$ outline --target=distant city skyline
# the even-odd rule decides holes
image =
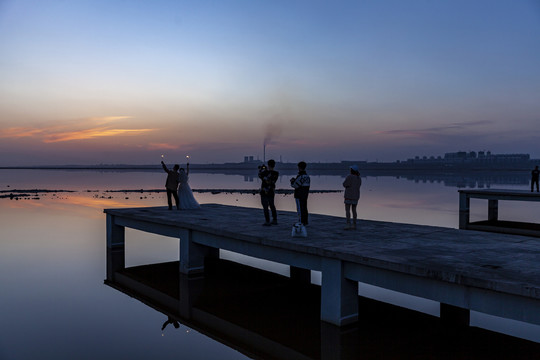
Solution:
[[[367,163],[372,164],[378,163],[383,164],[403,164],[409,162],[421,164],[422,163],[434,161],[443,162],[460,162],[463,160],[477,160],[485,163],[488,159],[495,163],[510,162],[514,162],[527,163],[536,161],[540,162],[540,158],[532,158],[529,153],[493,153],[490,151],[460,151],[445,152],[444,154],[424,154],[402,159],[395,159],[387,161],[352,159],[339,159],[331,161],[316,161],[308,162],[308,164],[338,164],[343,163],[348,164],[352,163],[363,164]],[[149,166],[161,168],[161,165],[157,163],[121,163],[101,162],[90,164],[49,164],[27,165],[0,165],[0,167],[40,167],[59,166],[92,167],[139,166],[145,167]],[[193,165],[211,165],[258,164],[263,163],[263,158],[252,155],[246,155],[241,159],[233,159],[220,162],[211,161],[207,162],[194,162],[189,159],[189,162]],[[295,165],[298,161],[290,161],[281,157],[267,157],[264,162],[273,159],[278,163],[291,165]],[[163,160],[167,163],[174,164],[172,163],[184,164],[188,162],[188,158],[174,158],[166,159],[164,156]]]
[[[81,0],[70,2],[58,0],[3,0],[0,7],[0,166],[19,166],[81,164],[158,164],[163,153],[166,160],[180,162],[189,154],[193,163],[241,162],[247,154],[263,159],[263,148],[266,143],[266,159],[282,157],[283,161],[334,162],[342,160],[393,161],[446,152],[486,149],[496,153],[525,153],[540,159],[540,100],[540,2],[532,0],[346,1],[293,0],[289,1],[251,2],[236,0],[220,2],[158,0],[150,2],[132,2],[109,0]]]

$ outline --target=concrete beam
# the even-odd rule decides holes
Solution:
[[[321,257],[310,253],[303,253],[274,247],[263,244],[253,243],[215,235],[206,233],[198,233],[199,234],[193,241],[200,244],[225,250],[253,257],[276,262],[304,269],[320,271],[321,267]]]
[[[358,321],[358,282],[352,281],[344,277],[343,265],[342,261],[335,259],[323,259],[322,264],[321,306],[321,320],[339,326],[350,324]]]
[[[219,257],[219,248],[210,247],[200,244],[195,241],[197,238],[205,235],[188,229],[182,229],[180,232],[180,269],[180,273],[185,274],[199,274],[204,272],[204,262],[206,257]]]

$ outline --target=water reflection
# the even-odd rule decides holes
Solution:
[[[433,171],[433,172],[423,170],[415,171],[371,171],[361,171],[362,177],[388,177],[410,181],[417,183],[434,183],[441,184],[448,187],[465,188],[490,188],[496,186],[516,186],[526,188],[530,185],[530,171],[515,171],[511,170],[491,171],[448,172]],[[313,177],[318,178],[337,177],[340,179],[344,178],[348,174],[347,169],[343,171],[330,170],[324,171],[317,171],[309,172]],[[244,171],[220,171],[224,175],[239,175],[243,176],[244,182],[251,183],[258,179],[255,174],[248,174]],[[288,170],[286,171],[280,171],[280,180],[287,179],[295,173]]]
[[[457,189],[465,187],[476,188],[486,187],[528,189],[530,173],[517,171],[483,172],[433,173],[422,171],[397,172],[365,171],[359,206],[359,217],[365,219],[451,227],[458,227],[458,200]],[[25,170],[0,170],[0,177],[5,181],[0,186],[0,196],[8,196],[0,201],[9,207],[40,207],[42,202],[61,208],[62,203],[94,208],[99,211],[107,207],[154,206],[165,204],[163,188],[164,179],[161,171],[141,171]],[[193,171],[190,181],[199,203],[215,203],[260,208],[260,199],[256,192],[260,185],[255,171],[213,173]],[[310,212],[344,217],[343,193],[326,194],[313,192],[308,201]],[[518,221],[535,222],[539,207],[534,204],[514,204],[504,201],[499,207],[501,218]],[[312,190],[343,190],[342,183],[346,172],[332,171],[312,172]],[[73,192],[41,192],[30,197],[10,200],[9,195],[14,189],[59,189]],[[295,205],[291,195],[279,195],[276,199],[276,207],[280,210],[294,211]],[[482,220],[485,212],[485,205],[472,203],[471,216],[472,221]],[[283,171],[277,185],[278,189],[290,189],[288,178],[294,174]],[[207,192],[208,189],[232,189],[232,191]],[[242,192],[247,190],[253,193]]]
[[[138,169],[109,171],[87,170],[15,169],[0,169],[0,177],[2,181],[0,190],[41,188],[42,189],[56,189],[60,186],[63,190],[128,189],[161,189],[163,185],[163,171]],[[370,170],[364,171],[360,170],[363,177],[374,178],[386,177],[396,180],[404,180],[417,183],[436,183],[447,187],[466,188],[517,187],[527,189],[530,183],[530,171],[503,170],[499,171],[466,171],[458,172],[424,171],[376,171]],[[192,169],[190,177],[193,189],[224,188],[241,188],[246,185],[249,189],[258,187],[257,168],[252,171],[221,170],[213,172]],[[324,171],[310,171],[308,166],[308,173],[315,179],[314,186],[323,185],[329,188],[341,189],[342,179],[349,173],[345,167],[343,171],[330,170]],[[284,188],[290,188],[288,179],[297,173],[291,170],[278,170],[281,176],[278,182]]]
[[[296,283],[287,277],[219,259],[207,259],[205,277],[192,278],[178,273],[179,262],[171,262],[125,268],[123,250],[108,253],[106,284],[136,299],[163,314],[162,320],[155,325],[165,332],[193,329],[238,351],[251,358],[272,359],[347,359],[370,358],[437,358],[458,359],[529,358],[540,351],[540,344],[530,342],[476,328],[453,328],[443,327],[438,318],[360,297],[360,323],[354,326],[339,328],[319,321],[320,289],[317,285]]]
[[[411,181],[427,183],[440,183],[447,187],[466,188],[490,188],[494,186],[516,186],[525,188],[529,185],[530,177],[529,173],[515,171],[517,172],[486,172],[466,173],[448,174],[419,173],[399,175],[396,177]]]
[[[150,305],[142,309],[139,303],[102,284],[104,268],[104,207],[166,206],[164,193],[134,191],[129,193],[106,191],[128,189],[163,189],[163,172],[118,171],[114,172],[46,170],[0,170],[0,190],[9,195],[13,189],[65,189],[73,192],[42,193],[23,199],[0,198],[0,309],[4,309],[0,326],[0,359],[66,358],[142,358],[237,359],[246,357],[226,347],[230,344],[245,350],[251,358],[262,358],[240,338],[227,339],[227,331],[218,329],[221,319],[226,319],[240,329],[253,329],[253,322],[261,321],[259,339],[264,342],[263,351],[274,343],[294,349],[294,355],[316,358],[329,351],[344,358],[427,358],[465,358],[470,347],[470,358],[513,358],[531,348],[530,343],[509,341],[507,337],[496,335],[466,338],[477,330],[455,336],[439,329],[437,319],[408,312],[362,299],[363,318],[358,328],[329,332],[318,321],[318,288],[297,291],[286,282],[280,287],[281,278],[263,282],[265,277],[249,271],[257,281],[247,281],[227,271],[201,280],[206,297],[195,303],[194,312],[212,307],[212,319],[218,319],[214,325],[200,325],[208,336],[219,338],[223,345],[185,327],[196,323],[181,320],[178,311],[180,295],[177,290],[171,311],[159,307],[159,313],[151,309],[159,305],[160,293],[169,293],[170,284],[156,292],[137,294],[136,298]],[[407,174],[362,174],[365,175],[358,215],[364,219],[456,227],[458,216],[458,190],[442,183],[409,179]],[[171,238],[155,240],[145,233],[127,229],[127,266],[176,260],[178,256],[178,241]],[[244,175],[193,173],[190,180],[194,189],[257,189],[259,180],[244,182]],[[195,193],[199,202],[261,208],[259,195],[220,192],[216,193]],[[310,195],[309,206],[311,212],[339,216],[344,216],[343,193],[315,193]],[[540,209],[532,204],[502,204],[499,209],[501,218],[535,222]],[[315,174],[312,179],[314,189],[341,189],[344,174]],[[154,278],[145,282],[135,277],[125,290],[135,294],[133,287],[155,289],[160,282]],[[278,210],[295,211],[292,195],[280,195],[275,198]],[[525,328],[518,336],[539,341],[538,329]],[[161,327],[170,317],[181,325],[177,330],[172,323],[163,330],[165,337],[160,336]],[[156,271],[157,279],[171,277],[177,271]],[[479,203],[477,216],[485,216],[487,204]],[[289,188],[288,175],[284,173],[280,187]],[[66,331],[66,324],[73,324],[73,318],[85,326],[73,326]],[[301,340],[288,327],[311,338]],[[499,327],[497,331],[507,331],[508,325],[504,323]],[[168,281],[180,288],[179,279]],[[472,202],[472,221],[474,217],[476,203]],[[252,266],[262,266],[260,262],[253,260]],[[393,303],[408,306],[399,299]],[[379,296],[387,302],[390,296]],[[279,336],[282,330],[289,336]],[[252,285],[254,294],[247,291]]]

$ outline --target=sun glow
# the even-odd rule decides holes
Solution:
[[[177,145],[166,143],[149,143],[148,145],[148,149],[151,150],[174,150],[179,149],[179,145]]]

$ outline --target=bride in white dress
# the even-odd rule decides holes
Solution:
[[[187,171],[182,168],[180,169],[178,177],[179,183],[178,192],[178,196],[180,205],[180,209],[198,209],[200,206],[196,199],[195,199],[191,188],[188,181],[189,179],[189,162],[186,167]]]

